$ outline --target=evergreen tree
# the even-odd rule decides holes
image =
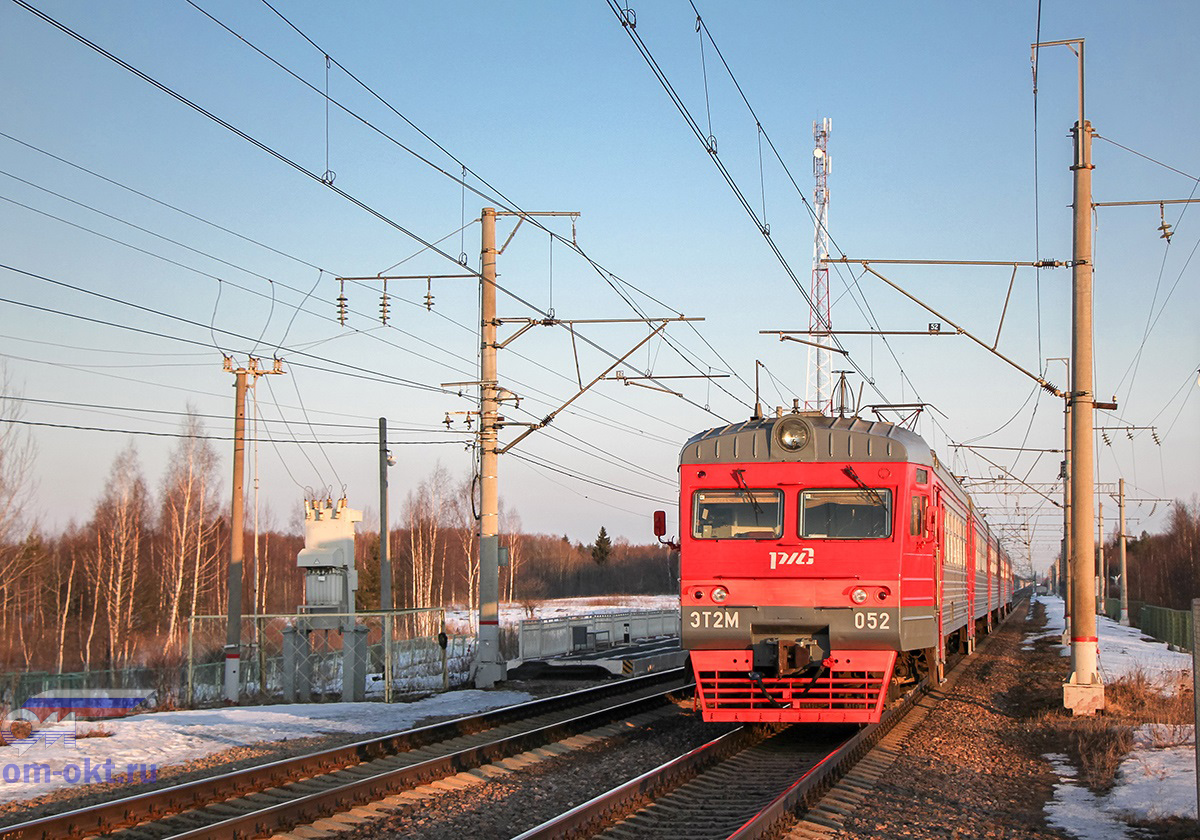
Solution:
[[[599,566],[604,566],[609,560],[612,550],[611,540],[608,535],[605,528],[602,525],[595,542],[591,549],[592,560]]]

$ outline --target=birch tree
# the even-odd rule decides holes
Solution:
[[[93,550],[89,564],[89,572],[94,585],[94,609],[106,618],[108,661],[113,667],[130,659],[135,626],[135,606],[138,594],[138,583],[143,564],[142,547],[144,533],[148,525],[148,494],[134,445],[131,441],[115,458],[102,496],[97,505],[93,519]]]
[[[23,542],[31,527],[27,507],[35,489],[34,472],[36,449],[28,428],[19,422],[24,412],[19,390],[13,381],[5,362],[0,362],[0,410],[7,421],[0,424],[0,507],[5,512],[0,518],[0,631],[10,635],[9,619],[17,612],[9,605],[14,595],[14,585],[32,571],[30,553],[23,550]]]
[[[476,548],[479,524],[476,512],[479,508],[474,477],[468,477],[461,481],[456,487],[450,498],[448,507],[451,523],[458,538],[463,562],[458,573],[466,583],[466,607],[473,621],[477,618],[478,596],[479,560]]]
[[[210,442],[203,439],[204,425],[190,405],[181,428],[182,435],[172,454],[162,483],[160,521],[160,567],[163,572],[160,593],[161,614],[165,622],[163,643],[168,652],[181,649],[186,618],[195,614],[201,588],[219,575],[220,548],[217,526],[221,512],[218,500],[219,482],[219,459]]]
[[[408,493],[405,504],[405,516],[409,530],[409,558],[411,562],[411,598],[413,607],[434,607],[435,578],[440,572],[444,572],[444,562],[439,569],[438,558],[444,559],[445,548],[440,539],[442,528],[447,516],[450,473],[439,463],[432,473],[423,480],[416,490]]]

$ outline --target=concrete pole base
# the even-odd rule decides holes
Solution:
[[[237,646],[227,646],[225,656],[224,681],[224,698],[227,704],[238,704],[240,697],[240,653]]]
[[[475,680],[475,687],[479,689],[486,689],[491,688],[498,682],[505,681],[507,674],[507,669],[504,664],[492,662],[479,662],[476,667]]]
[[[1071,711],[1073,715],[1089,716],[1105,708],[1104,687],[1097,674],[1092,678],[1096,681],[1089,683],[1076,683],[1076,674],[1072,673],[1068,681],[1063,684],[1063,699],[1064,707]]]

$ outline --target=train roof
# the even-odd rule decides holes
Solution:
[[[704,431],[690,438],[681,451],[680,464],[785,461],[808,462],[832,460],[875,461],[901,461],[933,466],[936,460],[929,447],[920,436],[909,430],[890,423],[858,417],[830,417],[808,411],[745,421]],[[796,424],[791,418],[801,418],[809,433],[806,443],[793,451],[779,445],[775,430],[776,425],[786,421]]]
[[[764,462],[818,462],[834,460],[909,462],[931,467],[941,478],[943,486],[965,506],[971,503],[960,482],[939,460],[923,439],[914,432],[887,422],[870,420],[860,417],[831,417],[813,412],[794,412],[782,416],[753,419],[703,431],[688,440],[680,453],[680,465],[696,464]],[[781,446],[775,431],[778,424],[788,421],[795,427],[796,421],[789,418],[799,418],[808,428],[807,442],[793,451]],[[996,537],[983,519],[978,524],[994,542]]]

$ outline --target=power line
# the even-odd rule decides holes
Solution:
[[[64,407],[147,414],[164,415],[180,418],[193,417],[212,420],[227,420],[229,416],[222,414],[209,414],[192,411],[178,411],[131,406],[126,406],[36,398],[7,394],[0,394],[0,400]],[[362,424],[336,423],[320,421],[303,421],[289,420],[282,417],[278,419],[261,419],[266,424],[300,425],[316,426],[334,429],[359,430],[372,435],[377,441],[377,426]],[[389,423],[389,432],[415,432],[454,435],[462,435],[462,432],[415,426],[399,426]]]
[[[513,451],[508,454],[517,459],[561,475],[587,482],[592,485],[625,495],[668,505],[675,504],[676,500],[646,495],[622,486],[614,485],[594,477],[571,472],[557,465],[549,463],[526,452]]]
[[[435,393],[454,395],[454,391],[409,380],[332,359],[323,358],[302,350],[288,350],[289,355],[297,355],[327,364],[350,369],[342,371],[319,367],[315,368],[370,381],[383,382]],[[203,329],[208,327],[196,321],[147,307],[4,264],[0,264],[0,268],[161,317]],[[204,347],[210,346],[196,340],[94,318],[71,312],[66,312],[25,302],[0,297],[0,302],[8,303],[62,316],[156,337]],[[249,337],[217,327],[218,332],[243,341],[253,341]],[[295,367],[314,367],[290,360],[289,364]]]
[[[16,425],[121,434],[137,436],[224,441],[234,441],[234,436],[228,436],[174,432],[162,432],[143,430],[125,429],[34,421],[12,418],[0,418],[0,423],[7,423]],[[378,440],[335,440],[267,439],[263,442],[304,445],[378,445]],[[389,441],[389,445],[401,446],[416,445],[461,445],[460,441]]]
[[[331,61],[364,89],[461,167],[464,173],[469,172],[496,195],[489,195],[467,184],[465,177],[461,179],[425,158],[360,115],[318,90],[312,85],[227,25],[188,0],[190,4],[215,23],[281,69],[342,110],[444,176],[486,200],[495,202],[528,221],[568,247],[584,259],[603,280],[642,318],[647,316],[616,284],[627,286],[660,305],[667,306],[643,290],[619,278],[587,255],[574,239],[567,240],[550,229],[534,216],[528,215],[516,204],[444,147],[328,53],[273,6],[264,0],[264,4],[326,59]],[[700,367],[679,348],[671,337],[664,335],[664,341],[699,373]],[[496,287],[514,299],[549,318],[547,313],[503,287]],[[692,324],[692,329],[724,365],[729,365]],[[584,337],[580,336],[592,346],[601,350],[599,346]],[[436,252],[449,259],[446,254],[434,248]],[[718,388],[733,396],[718,383]],[[432,245],[424,243],[429,249]]]
[[[172,239],[163,236],[145,228],[135,225],[82,202],[76,201],[53,191],[7,173],[0,172],[0,174],[5,174],[30,186],[44,191],[55,196],[114,220],[130,226],[140,231],[180,246],[185,248],[195,253],[211,258],[229,266],[246,272],[267,281],[272,284],[272,293],[271,298],[273,304],[275,299],[273,290],[275,284],[280,282],[264,276],[245,268],[221,259],[209,253],[191,247]],[[32,211],[93,234],[112,242],[123,245],[139,252],[165,261],[171,264],[184,269],[195,272],[201,275],[217,281],[218,283],[229,282],[215,275],[212,275],[150,251],[140,248],[122,240],[115,238],[62,218],[45,212],[13,200],[0,196],[0,200],[6,200]],[[433,359],[425,355],[398,344],[389,341],[371,332],[355,331],[360,334],[368,336],[380,341],[390,346],[394,347],[431,363],[440,364]],[[569,381],[568,377],[537,361],[514,351],[517,356],[552,374]],[[294,322],[295,316],[303,309],[304,303],[312,294],[316,287],[315,283],[313,288],[306,292],[300,304],[296,305],[293,315],[292,321]],[[455,358],[464,362],[469,362],[467,358],[441,347],[440,345],[431,344],[440,350]],[[157,203],[177,210],[179,209],[171,205],[153,198],[131,188],[125,187],[138,195],[144,196]],[[237,288],[248,293],[263,297],[267,297],[262,293],[241,285],[234,283],[233,285]],[[387,326],[410,338],[417,339],[417,337],[406,331],[394,326],[393,324],[388,324]],[[280,283],[283,287],[299,294],[303,291],[298,289],[285,283]],[[283,341],[290,330],[291,322],[289,322],[289,328],[285,330],[284,337],[276,346],[276,353],[282,345]],[[464,329],[469,329],[460,323],[441,315],[442,318]],[[43,152],[57,160],[60,160],[69,165],[77,166],[62,158]],[[179,211],[190,217],[202,221],[206,221],[195,215],[179,210]],[[466,374],[470,372],[463,369],[450,368],[457,373]],[[124,187],[119,182],[97,175],[107,181]],[[268,246],[262,245],[274,253],[282,254],[284,253]],[[420,305],[417,303],[400,298],[404,302],[416,307]],[[549,399],[552,399],[549,394],[533,389],[535,393],[541,393]],[[528,388],[532,387],[519,382],[513,382],[523,388]],[[87,170],[82,167],[75,167],[96,175],[91,170]],[[365,284],[356,281],[357,285],[367,288]],[[442,238],[443,240],[453,235],[456,231]],[[298,258],[293,258],[307,265],[309,264]],[[614,428],[625,429],[623,426],[615,425]],[[579,413],[587,415],[590,412],[582,411]],[[29,146],[37,151],[43,151],[35,147]],[[228,229],[213,225],[223,230],[228,231]],[[247,240],[261,245],[255,240]],[[325,269],[318,269],[319,272],[323,273]],[[209,327],[211,332],[212,323],[210,323]],[[320,279],[320,273],[318,276],[318,284]],[[261,341],[261,335],[258,340]],[[29,145],[22,143],[22,145]]]

